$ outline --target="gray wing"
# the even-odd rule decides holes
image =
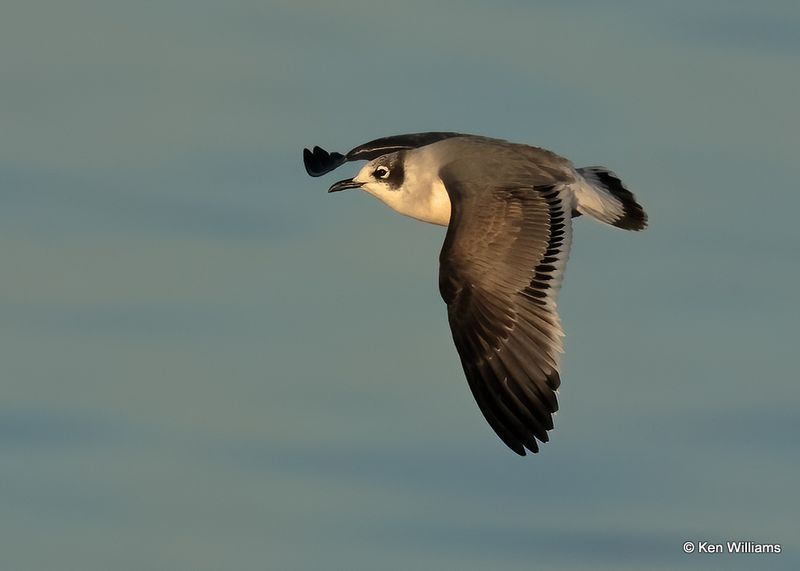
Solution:
[[[520,159],[509,168],[509,160],[502,163],[503,180],[493,180],[485,175],[487,165],[480,165],[483,178],[463,162],[452,164],[441,171],[441,177],[452,203],[451,220],[440,257],[440,292],[447,305],[450,328],[471,390],[483,415],[504,443],[521,456],[526,450],[538,452],[538,441],[548,442],[547,431],[553,428],[552,414],[558,409],[556,391],[559,386],[558,357],[562,350],[563,333],[556,310],[556,297],[559,290],[571,240],[571,194],[560,177]]]
[[[303,153],[304,165],[308,174],[313,177],[318,177],[334,170],[346,162],[361,160],[372,160],[385,154],[402,150],[422,147],[449,138],[464,136],[458,133],[450,132],[427,132],[385,137],[373,140],[358,146],[351,150],[345,155],[335,152],[329,152],[317,146],[311,150],[306,148]]]

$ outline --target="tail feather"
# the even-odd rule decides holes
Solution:
[[[616,174],[607,168],[600,166],[577,168],[583,180],[579,182],[575,192],[577,199],[577,211],[619,228],[630,230],[643,230],[647,225],[647,216],[642,207]]]

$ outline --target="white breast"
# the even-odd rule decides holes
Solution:
[[[402,197],[396,204],[390,206],[400,213],[425,222],[445,226],[449,224],[451,212],[450,200],[444,185],[438,175],[438,157],[428,149],[409,151],[405,165],[405,177],[399,193]]]
[[[418,200],[410,202],[409,206],[413,206],[410,212],[404,214],[425,222],[445,226],[449,224],[451,213],[451,205],[449,197],[442,181],[437,178],[430,186],[430,191],[427,197],[420,196]]]
[[[391,188],[387,184],[369,181],[373,167],[371,163],[364,167],[355,180],[367,180],[361,188],[386,204],[398,213],[426,222],[444,226],[448,226],[451,214],[451,203],[444,185],[438,175],[439,170],[436,155],[428,150],[423,154],[418,150],[411,150],[406,157],[404,177],[400,188]]]

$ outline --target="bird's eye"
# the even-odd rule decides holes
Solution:
[[[374,172],[374,176],[379,179],[385,179],[389,176],[389,171],[386,167],[380,166]]]

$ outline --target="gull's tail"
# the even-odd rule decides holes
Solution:
[[[627,230],[643,230],[647,224],[647,216],[642,207],[636,200],[634,196],[624,185],[616,174],[607,168],[600,166],[590,166],[576,169],[582,178],[575,187],[575,194],[577,201],[577,211],[592,217],[602,222]]]

